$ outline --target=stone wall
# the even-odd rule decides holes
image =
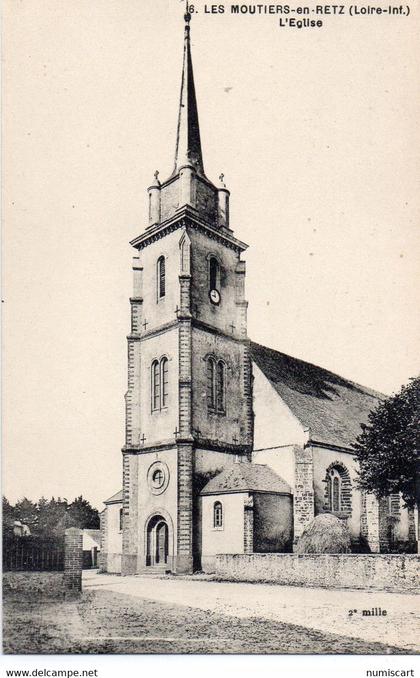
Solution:
[[[194,327],[192,337],[192,376],[193,380],[192,399],[192,426],[198,445],[205,447],[210,443],[221,450],[228,449],[238,454],[243,454],[246,448],[250,449],[252,442],[252,430],[250,423],[252,412],[252,405],[250,391],[245,392],[245,367],[247,367],[247,379],[249,379],[248,366],[245,359],[246,353],[246,347],[241,343],[229,337],[211,333]],[[206,359],[210,354],[224,361],[226,368],[226,410],[224,414],[209,411],[207,403],[207,374]]]
[[[283,585],[317,587],[404,591],[418,591],[420,555],[358,554],[307,554],[303,555],[291,554],[272,554],[228,555],[216,555],[215,573],[220,579],[231,581],[271,582]]]
[[[361,495],[361,536],[366,542],[369,548],[372,553],[378,553],[380,549],[379,528],[379,508],[378,501],[374,495],[362,492]]]
[[[266,553],[270,552],[281,553],[292,551],[293,533],[293,516],[292,495],[286,494],[254,493],[254,548],[250,551],[244,551],[247,553]]]
[[[191,273],[192,277],[191,294],[191,310],[193,317],[203,323],[219,330],[226,335],[235,339],[244,339],[246,335],[246,328],[244,324],[246,308],[240,305],[245,301],[243,279],[246,274],[238,252],[214,238],[195,229],[190,229],[188,233],[191,241]],[[219,283],[220,303],[216,306],[209,301],[209,261],[211,257],[217,258],[220,269],[220,279]]]
[[[295,545],[305,529],[313,519],[315,514],[314,509],[314,488],[313,465],[313,452],[311,447],[302,448],[295,446],[295,477],[294,500],[294,543]]]

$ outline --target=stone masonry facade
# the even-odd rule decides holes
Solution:
[[[299,538],[305,529],[315,516],[314,499],[313,458],[313,452],[311,447],[302,448],[294,446],[295,464],[295,481],[294,504],[294,545],[296,545]]]

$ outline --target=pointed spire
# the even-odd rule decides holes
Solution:
[[[187,1],[185,20],[183,65],[180,100],[175,157],[175,166],[173,174],[176,174],[183,165],[191,164],[199,174],[204,175],[197,106],[193,74],[190,40],[190,26],[191,14],[189,10]]]

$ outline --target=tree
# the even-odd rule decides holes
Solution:
[[[14,521],[18,520],[29,527],[32,536],[44,539],[62,538],[67,527],[74,527],[96,529],[100,527],[99,513],[90,503],[79,495],[70,505],[67,499],[58,497],[56,500],[53,496],[50,501],[42,496],[37,503],[25,498],[17,502],[15,506],[11,505],[7,499],[3,496],[3,522],[4,530],[9,532],[13,530]]]
[[[358,437],[354,448],[358,458],[360,468],[358,482],[359,488],[373,493],[379,498],[394,493],[401,493],[406,505],[411,508],[420,503],[419,490],[419,432],[420,410],[420,377],[410,379],[409,384],[403,386],[399,392],[384,400],[369,414],[369,424],[362,426],[362,432]]]
[[[86,528],[91,529],[99,529],[100,523],[98,509],[93,508],[90,503],[81,496],[79,496],[69,505],[66,517],[66,526],[71,527],[78,527],[82,529]]]
[[[2,509],[2,517],[3,527],[4,531],[12,530],[14,525],[15,517],[15,513],[14,508],[7,499],[7,498],[3,496]]]
[[[27,525],[30,528],[31,534],[36,528],[38,517],[37,508],[37,504],[28,499],[25,497],[15,504],[14,511],[15,520],[19,520],[23,524]]]
[[[64,531],[63,525],[65,520],[66,513],[68,509],[68,503],[66,499],[56,498],[52,497],[50,501],[49,501],[42,496],[38,503],[38,522],[37,531],[40,537],[50,537],[61,536]]]

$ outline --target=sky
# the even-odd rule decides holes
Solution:
[[[121,448],[124,442],[124,403],[132,249],[128,242],[146,228],[147,189],[157,168],[162,180],[172,172],[182,60],[183,6],[178,0],[20,0],[4,1],[4,122],[3,378],[3,490],[9,499],[61,496],[70,500],[82,494],[101,510],[103,500],[121,488]],[[222,170],[231,193],[231,226],[238,238],[248,243],[247,264],[248,332],[253,340],[324,367],[389,395],[418,373],[420,325],[418,310],[419,223],[419,26],[413,17],[327,17],[323,29],[282,30],[274,16],[206,15],[201,1],[191,23],[193,59],[206,175],[215,181]]]

